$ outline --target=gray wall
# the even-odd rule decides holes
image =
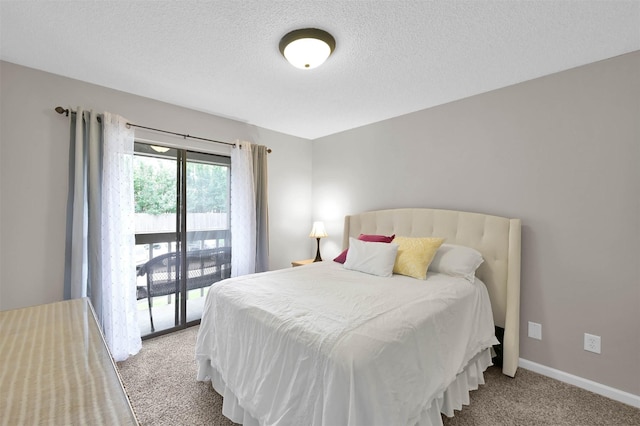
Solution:
[[[312,250],[312,242],[307,238],[311,223],[311,158],[312,146],[310,141],[257,127],[238,121],[219,117],[116,91],[5,62],[0,63],[0,310],[10,309],[63,300],[64,260],[69,143],[69,120],[53,111],[56,106],[76,106],[120,114],[133,123],[224,141],[246,140],[268,146],[274,151],[269,156],[270,237],[270,269],[290,267],[292,260],[309,257]],[[137,136],[177,145],[196,142],[136,130]],[[225,154],[230,149],[223,145],[204,143],[204,148]]]
[[[344,215],[369,210],[400,207],[429,207],[472,211],[522,218],[521,357],[525,359],[640,396],[640,113],[640,51],[444,105],[322,138],[313,142],[313,220],[325,220],[330,237],[322,242],[326,259],[340,251]],[[602,336],[602,353],[598,355],[583,351],[584,332]],[[542,341],[527,338],[527,321],[542,323]]]

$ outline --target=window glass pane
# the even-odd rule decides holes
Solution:
[[[200,319],[205,297],[210,285],[230,276],[230,233],[229,229],[230,173],[230,157],[179,150],[135,142],[134,177],[137,281],[139,320],[142,336],[176,327],[188,322]],[[186,217],[186,232],[179,232],[178,217]],[[187,252],[184,265],[181,261],[180,244],[184,244]],[[186,209],[179,211],[181,198]],[[180,195],[183,182],[186,193]],[[183,241],[176,240],[181,234]]]
[[[208,164],[199,162],[191,162],[188,156],[186,177],[187,181],[187,230],[194,231],[224,229],[229,229],[229,165]]]
[[[175,255],[178,245],[176,238],[178,175],[177,149],[164,150],[160,147],[155,147],[145,144],[136,143],[134,159],[134,191],[136,243],[135,250],[137,279],[138,317],[140,329],[143,336],[155,331],[159,331],[174,327],[176,323],[176,304],[179,287],[179,278]]]
[[[208,289],[214,283],[230,276],[230,244],[229,221],[230,167],[228,161],[220,161],[220,157],[197,153],[187,152],[186,179],[187,265],[187,322],[200,319]]]
[[[176,161],[164,158],[150,157],[135,155],[134,160],[134,182],[135,214],[136,220],[135,229],[136,233],[165,232],[175,231],[176,227],[177,196],[176,169]]]

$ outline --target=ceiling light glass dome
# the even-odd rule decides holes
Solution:
[[[279,47],[282,54],[293,66],[302,69],[313,69],[324,63],[331,54],[335,48],[335,40],[330,34],[325,31],[313,28],[307,28],[293,31],[287,34],[281,39]]]

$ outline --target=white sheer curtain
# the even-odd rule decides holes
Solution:
[[[248,142],[240,142],[237,147],[232,150],[231,159],[231,218],[232,252],[231,275],[236,276],[259,272],[267,271],[269,266],[269,242],[267,164],[268,149],[264,146],[252,144]]]
[[[102,187],[102,322],[105,339],[109,345],[112,355],[117,361],[126,359],[130,355],[136,354],[141,349],[141,339],[137,318],[136,279],[135,272],[136,268],[134,255],[135,241],[135,215],[133,176],[134,134],[133,129],[127,127],[127,121],[122,117],[105,112],[103,116],[104,138]]]
[[[255,272],[256,247],[256,210],[252,155],[252,148],[250,142],[240,142],[237,147],[231,150],[231,236],[232,244],[231,273],[232,277],[249,274]]]
[[[99,123],[97,114],[78,108],[71,122],[71,153],[72,161],[70,181],[68,230],[67,270],[65,274],[65,298],[90,297],[110,350],[115,360],[120,361],[138,352],[142,345],[137,321],[134,249],[133,152],[134,132],[126,127],[126,119],[106,112]]]

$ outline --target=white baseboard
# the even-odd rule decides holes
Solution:
[[[520,358],[518,365],[523,368],[540,374],[578,387],[609,398],[635,407],[640,409],[640,396],[620,390],[583,378],[558,370],[524,359]]]

